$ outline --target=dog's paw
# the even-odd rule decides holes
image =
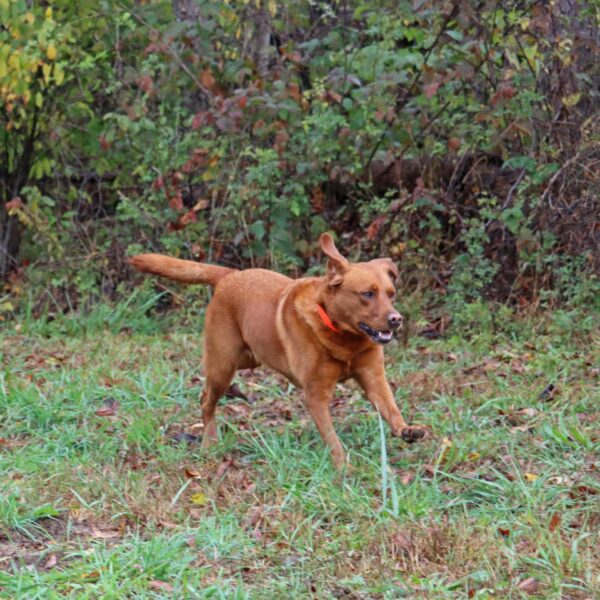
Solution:
[[[416,426],[408,426],[404,428],[399,432],[402,438],[406,443],[411,444],[423,439],[428,436],[428,430],[424,427],[414,425]]]

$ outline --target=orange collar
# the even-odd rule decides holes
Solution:
[[[342,333],[337,327],[336,328],[330,318],[323,307],[319,304],[317,304],[317,311],[322,321],[328,328],[337,333]]]

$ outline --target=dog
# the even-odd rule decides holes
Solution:
[[[393,306],[398,269],[390,258],[379,258],[367,262],[351,263],[340,254],[331,235],[325,232],[319,239],[321,249],[328,259],[325,276],[292,279],[273,271],[256,268],[241,270],[153,254],[131,256],[129,263],[138,270],[181,282],[214,286],[214,294],[206,310],[203,355],[206,383],[201,395],[202,415],[204,426],[202,447],[208,447],[218,439],[215,415],[217,403],[228,389],[236,371],[266,365],[281,373],[304,391],[306,406],[324,442],[330,449],[334,466],[341,470],[346,463],[345,451],[334,429],[330,412],[330,404],[337,381],[352,378],[356,380],[370,401],[390,426],[392,433],[411,443],[425,437],[427,430],[421,426],[409,426],[402,417],[385,376],[383,346],[391,341],[404,320]]]

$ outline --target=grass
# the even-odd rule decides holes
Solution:
[[[2,326],[0,388],[0,598],[83,598],[374,599],[419,598],[597,598],[600,587],[600,369],[600,349],[594,327],[581,334],[572,319],[567,328],[548,317],[507,323],[503,330],[470,332],[433,341],[413,336],[406,345],[387,348],[388,374],[406,418],[432,428],[431,439],[410,447],[393,438],[353,384],[340,384],[333,409],[336,427],[351,456],[352,469],[343,476],[336,474],[297,393],[280,377],[265,370],[241,373],[237,379],[248,400],[226,398],[220,405],[221,442],[209,452],[202,452],[198,443],[172,440],[177,433],[201,434],[198,397],[202,381],[200,333],[165,327],[163,321],[146,316],[147,303],[112,312],[100,308],[87,318],[38,321],[30,317]]]

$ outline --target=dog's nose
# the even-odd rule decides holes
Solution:
[[[391,329],[397,329],[402,325],[403,319],[402,315],[397,312],[393,312],[388,315],[387,321]]]

